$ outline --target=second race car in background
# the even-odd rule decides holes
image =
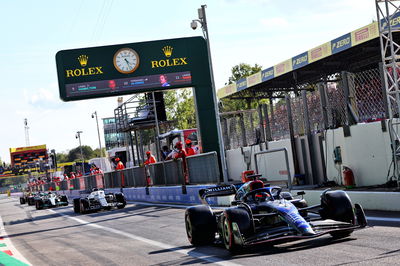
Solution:
[[[75,198],[73,201],[74,207],[74,213],[80,213],[84,214],[90,211],[95,211],[103,209],[108,210],[114,207],[121,209],[126,206],[126,201],[125,197],[123,193],[105,193],[105,191],[101,189],[95,189],[87,195],[83,195],[79,198]]]
[[[68,199],[66,195],[60,195],[50,192],[40,192],[38,193],[37,193],[34,199],[35,199],[35,205],[37,210],[44,209],[42,208],[47,208],[63,206],[68,206]]]

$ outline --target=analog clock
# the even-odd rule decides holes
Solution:
[[[129,48],[122,48],[117,51],[114,56],[113,62],[115,67],[120,73],[127,74],[134,72],[138,67],[139,65],[139,57],[137,53],[133,49]]]

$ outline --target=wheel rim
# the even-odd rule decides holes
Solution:
[[[229,222],[227,218],[224,219],[223,230],[223,236],[225,244],[228,246],[230,245],[230,229]]]

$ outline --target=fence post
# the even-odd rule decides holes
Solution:
[[[265,120],[264,131],[265,141],[267,144],[267,141],[271,141],[272,139],[271,131],[270,122],[268,111],[268,105],[266,104],[262,104]]]
[[[228,150],[230,149],[230,136],[227,134],[229,134],[227,118],[223,117],[221,117],[222,122],[223,138],[224,136],[225,149]]]
[[[354,115],[351,109],[351,98],[349,84],[349,73],[346,71],[342,71],[341,74],[342,82],[342,86],[344,91],[345,107],[345,117],[346,121],[344,127],[345,136],[351,136],[351,132],[350,131],[349,126],[357,123],[357,119]]]
[[[313,184],[317,184],[318,182],[317,172],[316,165],[316,159],[314,153],[314,147],[312,138],[310,122],[308,110],[307,95],[307,91],[302,89],[301,94],[302,92],[302,97],[304,112],[304,121],[305,131],[307,138],[309,152],[311,167],[311,180],[313,180]]]
[[[285,96],[285,100],[286,102],[288,119],[289,131],[291,145],[293,161],[294,165],[294,169],[295,173],[293,174],[298,174],[300,173],[299,168],[297,156],[297,151],[295,143],[294,131],[293,126],[293,121],[292,117],[291,104],[290,97],[286,92]]]
[[[381,86],[382,90],[382,99],[385,113],[385,117],[386,119],[389,118],[389,113],[387,97],[387,92],[385,88],[385,86]],[[383,64],[381,61],[379,64],[379,68],[380,80],[382,85],[385,84],[384,77],[384,73]]]
[[[261,134],[261,138],[260,143],[262,142],[266,142],[264,127],[264,123],[262,106],[261,104],[259,105],[258,105],[257,109],[259,117],[259,129]]]
[[[242,112],[239,116],[239,122],[241,130],[242,137],[242,141],[243,147],[247,146],[246,131],[244,121],[244,116]]]
[[[322,113],[323,121],[323,125],[324,129],[328,129],[330,126],[329,127],[328,114],[327,96],[326,93],[326,83],[324,82],[318,82],[317,85],[320,95],[320,104]]]

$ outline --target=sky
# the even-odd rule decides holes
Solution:
[[[216,88],[224,87],[231,73],[231,68],[239,63],[260,64],[264,69],[370,23],[376,19],[375,0],[339,0],[333,1],[323,0],[283,1],[261,0],[157,0],[149,1],[127,0],[94,0],[42,1],[17,0],[11,1],[1,0],[0,29],[1,33],[0,46],[0,115],[1,120],[0,133],[0,157],[2,161],[10,162],[9,147],[25,147],[24,118],[28,119],[30,146],[46,144],[48,149],[54,149],[58,152],[65,152],[80,145],[74,134],[78,131],[84,131],[81,135],[82,145],[88,145],[95,149],[99,146],[95,119],[90,118],[93,112],[97,111],[99,118],[112,117],[117,104],[116,97],[70,102],[63,102],[59,97],[59,93],[55,59],[55,54],[60,50],[185,37],[202,36],[202,29],[192,30],[189,23],[198,17],[197,9],[203,4],[207,5],[206,12],[210,38],[210,43]],[[104,148],[104,138],[101,134],[102,144]],[[125,95],[124,101],[130,97]]]

